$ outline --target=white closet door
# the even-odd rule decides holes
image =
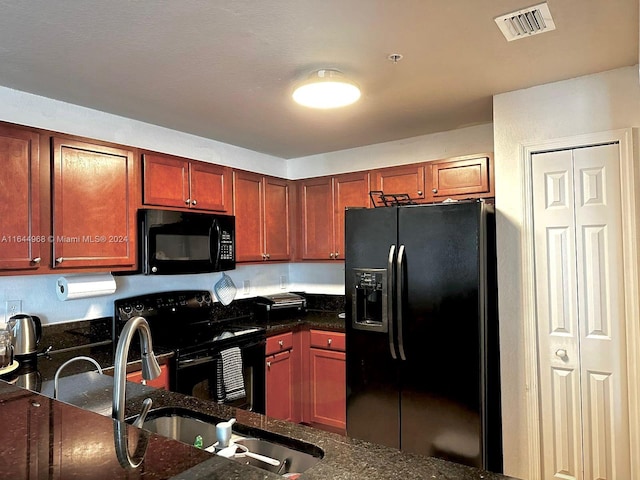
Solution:
[[[538,325],[544,479],[612,479],[629,478],[629,444],[627,403],[625,326],[622,280],[622,231],[620,209],[619,151],[616,144],[533,155],[535,252]]]

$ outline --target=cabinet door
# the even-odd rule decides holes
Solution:
[[[48,239],[40,230],[39,175],[39,138],[38,134],[25,130],[1,126],[0,131],[0,217],[2,221],[2,231],[0,231],[0,269],[37,269],[40,265],[41,249],[45,249],[45,243]]]
[[[267,357],[266,364],[266,415],[275,418],[292,421],[294,414],[293,368],[293,364],[290,350]]]
[[[334,235],[333,190],[331,177],[321,177],[300,181],[301,216],[301,231],[302,259],[309,260],[327,260],[335,258]]]
[[[490,170],[490,156],[481,156],[473,158],[465,157],[429,163],[429,197],[435,201],[440,201],[450,197],[480,197],[493,196],[493,191],[491,179],[493,174]]]
[[[144,179],[143,188],[143,202],[147,205],[154,205],[172,207],[187,207],[190,205],[189,188],[189,163],[186,161],[157,155],[145,154],[143,157]]]
[[[227,167],[199,162],[190,162],[190,193],[191,207],[204,210],[225,212],[229,210],[228,203],[228,185],[230,182],[230,169]]]
[[[346,429],[346,357],[344,352],[333,351],[315,348],[310,348],[311,420],[312,422],[340,429]]]
[[[55,268],[94,267],[129,267],[135,265],[135,218],[136,206],[135,171],[133,153],[127,150],[95,145],[78,141],[53,138],[53,168],[52,177],[53,193],[53,255]]]
[[[370,176],[368,172],[357,172],[357,173],[341,175],[334,177],[334,194],[335,198],[334,225],[335,237],[334,242],[336,259],[344,259],[344,223],[345,209],[348,207],[366,207],[370,204],[369,193]]]
[[[127,381],[143,384],[149,386],[166,390],[169,390],[169,374],[167,365],[160,365],[161,371],[159,376],[152,380],[143,381],[142,374],[142,370],[131,372],[126,375]]]
[[[291,230],[290,221],[290,187],[288,181],[281,179],[269,177],[264,177],[264,191],[265,197],[264,201],[265,209],[264,215],[265,221],[265,251],[267,260],[289,260],[291,256],[290,241]]]
[[[264,223],[263,214],[264,209],[263,204],[263,184],[261,175],[238,171],[233,171],[233,196],[234,214],[236,218],[236,261],[240,262],[253,261],[263,261],[264,247],[263,227]]]
[[[408,194],[413,201],[420,203],[425,200],[425,164],[412,164],[410,165],[386,168],[379,170],[373,172],[372,190],[379,190],[386,194]],[[378,199],[374,199],[378,207],[384,204]]]

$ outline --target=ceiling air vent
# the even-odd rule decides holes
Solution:
[[[495,21],[498,26],[507,40],[511,41],[550,31],[555,29],[555,24],[553,20],[547,3],[542,3],[518,11],[506,14],[496,18]]]

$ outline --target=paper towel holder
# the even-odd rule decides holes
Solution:
[[[56,282],[56,294],[59,300],[64,301],[82,298],[101,296],[113,294],[116,290],[116,283],[113,275],[109,274],[87,275],[82,275],[66,277],[59,277]]]

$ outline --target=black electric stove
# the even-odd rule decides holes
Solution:
[[[127,321],[138,316],[145,318],[149,324],[154,349],[170,350],[176,353],[170,364],[170,390],[190,395],[264,413],[264,366],[266,335],[265,329],[255,323],[251,315],[222,318],[214,318],[213,311],[214,302],[209,291],[184,290],[148,294],[116,300],[114,306],[113,340],[115,349],[119,335]],[[241,351],[246,398],[227,402],[216,389],[216,376],[220,375],[222,352],[236,348]]]

